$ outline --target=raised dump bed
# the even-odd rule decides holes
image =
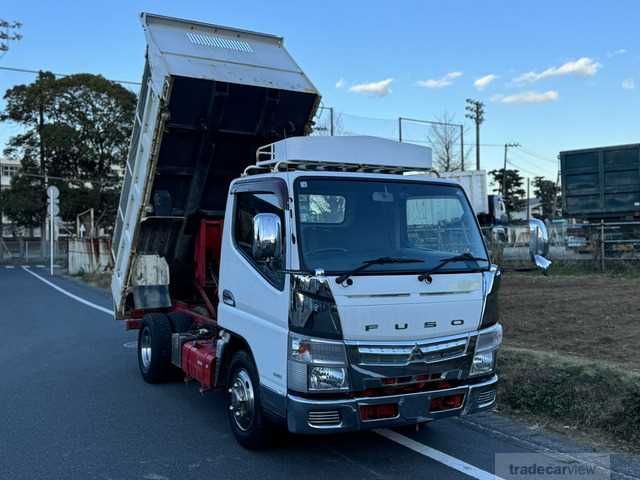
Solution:
[[[180,298],[189,295],[195,274],[194,246],[201,221],[220,219],[223,215],[230,182],[255,162],[257,147],[288,137],[308,134],[320,98],[315,88],[285,49],[281,37],[142,13],[141,18],[147,41],[146,60],[113,240],[113,252],[116,260],[112,288],[117,318],[125,318],[133,307],[133,295]],[[149,276],[166,276],[161,267],[166,260],[169,268],[171,292],[137,288],[149,283]],[[153,283],[162,283],[157,277]]]

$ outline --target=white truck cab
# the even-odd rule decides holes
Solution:
[[[260,378],[261,396],[287,424],[290,431],[308,433],[349,430],[425,422],[440,417],[489,409],[495,402],[495,351],[502,340],[496,305],[499,271],[491,265],[473,212],[462,187],[451,181],[405,173],[431,169],[430,149],[371,137],[295,137],[258,149],[258,158],[268,157],[247,170],[248,175],[232,182],[226,211],[221,255],[219,325],[248,341]]]
[[[226,394],[230,427],[241,444],[251,448],[267,445],[274,424],[283,424],[292,432],[312,434],[425,423],[443,417],[473,413],[492,408],[496,399],[496,351],[502,339],[497,300],[501,272],[491,263],[474,212],[461,185],[433,176],[429,148],[372,137],[308,137],[320,96],[284,48],[281,37],[147,14],[141,16],[147,39],[146,62],[113,240],[114,269],[112,287],[116,318],[138,332],[138,365],[145,382],[167,382],[178,373],[204,391],[219,389]],[[535,236],[544,244],[542,225]]]

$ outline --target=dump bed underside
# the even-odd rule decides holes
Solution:
[[[201,220],[223,217],[230,182],[239,176],[247,166],[254,164],[257,147],[288,137],[304,135],[309,131],[319,97],[314,87],[284,49],[281,38],[145,14],[142,20],[148,43],[146,65],[114,238],[116,266],[112,288],[118,316],[123,317],[126,298],[130,289],[130,271],[138,255],[155,254],[165,258],[170,268],[172,297],[188,294],[194,278],[194,244]]]

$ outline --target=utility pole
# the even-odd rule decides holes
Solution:
[[[530,210],[530,177],[527,177],[527,221],[529,221],[531,217]]]
[[[460,138],[461,158],[461,171],[465,171],[464,146],[464,127],[461,123],[460,128]]]
[[[512,147],[515,148],[521,145],[518,143],[505,143],[504,148],[504,162],[502,184],[502,188],[501,193],[504,200],[506,196],[506,190],[507,164],[508,148]]]
[[[476,170],[480,170],[480,126],[484,121],[484,105],[482,102],[468,98],[466,100],[467,106],[466,104],[465,109],[468,113],[464,116],[474,121],[476,129]]]
[[[15,32],[22,27],[22,23],[17,21],[11,22],[1,19],[0,20],[0,58],[8,52],[9,48],[9,42],[14,41],[18,41],[22,39],[22,34]]]

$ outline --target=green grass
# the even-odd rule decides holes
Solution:
[[[538,415],[562,422],[582,431],[596,431],[616,440],[630,443],[636,448],[640,447],[640,375],[631,373],[601,363],[582,360],[566,356],[504,346],[499,352],[499,406],[508,413]]]

